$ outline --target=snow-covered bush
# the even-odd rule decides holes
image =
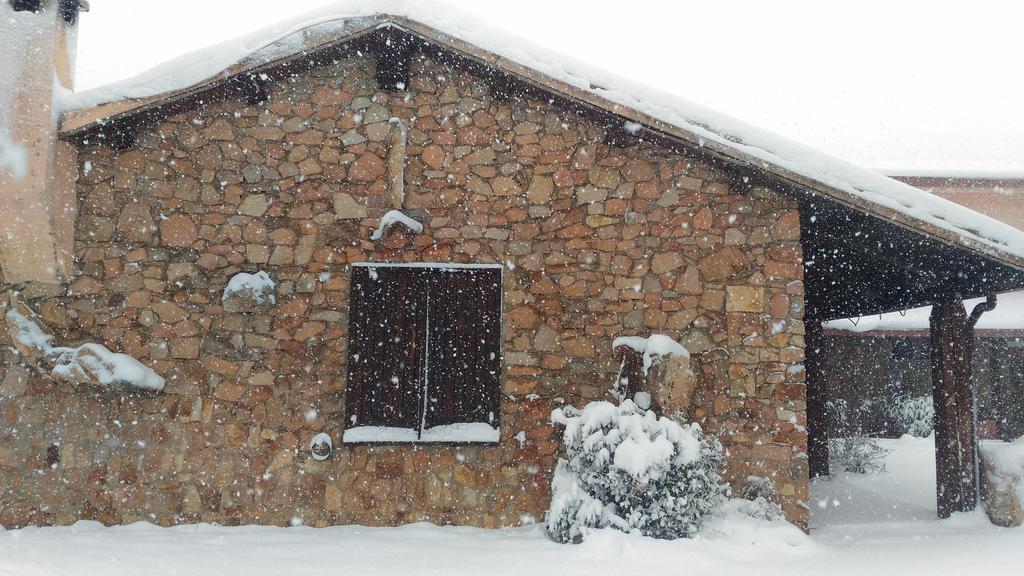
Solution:
[[[890,451],[879,444],[875,439],[862,436],[851,436],[849,437],[833,438],[829,440],[829,457],[830,467],[834,469],[841,469],[847,472],[862,474],[885,472],[886,458]]]
[[[905,395],[897,398],[887,407],[888,414],[896,425],[899,433],[919,437],[927,437],[933,432],[934,403],[931,396],[913,396]]]
[[[774,520],[783,518],[783,513],[774,484],[770,478],[755,476],[747,476],[737,494],[740,499],[749,500],[751,504],[747,507],[746,512],[749,516],[763,520]]]
[[[592,402],[581,410],[565,407],[552,412],[552,421],[565,427],[563,437],[567,458],[558,461],[552,485],[552,501],[547,517],[547,531],[558,542],[579,541],[592,529],[609,527],[657,538],[670,539],[694,535],[707,515],[715,510],[723,500],[720,484],[721,445],[716,441],[704,438],[698,424],[683,424],[640,408],[632,401],[626,400],[617,406],[609,402]]]
[[[889,452],[874,439],[864,435],[860,426],[860,412],[867,408],[862,405],[861,410],[851,409],[845,400],[839,399],[826,402],[826,411],[835,424],[834,430],[840,436],[829,439],[829,457],[830,467],[834,470],[842,469],[847,472],[863,474],[885,472],[885,458]]]

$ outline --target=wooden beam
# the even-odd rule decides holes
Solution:
[[[382,35],[376,52],[377,58],[376,78],[380,89],[389,92],[408,90],[410,78],[409,70],[415,42],[409,35],[391,27],[382,30]]]
[[[405,207],[405,168],[407,144],[407,127],[401,119],[394,117],[389,120],[390,127],[388,159],[388,202],[392,209],[400,210]]]
[[[828,398],[828,389],[822,372],[823,334],[821,323],[812,320],[805,323],[805,361],[806,403],[808,443],[807,451],[810,477],[829,476],[828,417],[826,406]]]
[[[267,101],[268,97],[266,90],[267,79],[256,73],[252,74],[243,74],[236,77],[235,82],[237,88],[243,95],[246,102],[251,105],[255,105],[263,103]]]
[[[994,295],[973,310],[969,318],[960,299],[947,299],[934,303],[930,317],[935,443],[937,511],[939,518],[948,518],[953,512],[974,510],[978,500],[978,455],[976,425],[975,387],[972,378],[973,348],[973,327],[982,313],[995,307]]]

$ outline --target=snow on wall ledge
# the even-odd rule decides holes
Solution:
[[[249,299],[258,304],[276,304],[275,292],[276,284],[266,271],[259,271],[253,274],[242,272],[234,275],[229,281],[222,294],[222,303],[236,296]]]
[[[423,225],[399,210],[391,210],[383,215],[377,228],[371,235],[371,240],[377,241],[383,238],[387,232],[392,226],[399,225],[403,226],[413,233],[418,234],[422,233],[423,229]]]
[[[607,101],[612,109],[618,104],[690,133],[702,145],[709,142],[765,163],[762,168],[773,166],[960,236],[964,238],[1024,259],[1024,231],[904,183],[838,159],[682,99],[617,77],[591,64],[553,52],[492,27],[438,0],[350,0],[339,2],[245,36],[190,53],[160,65],[133,78],[81,92],[61,95],[62,110],[83,109],[114,101],[146,98],[186,88],[214,77],[232,65],[244,62],[265,63],[303,50],[303,36],[343,30],[344,24],[354,18],[389,15],[407,18],[477,46],[579,90],[587,91]]]
[[[31,362],[37,360],[49,370],[50,376],[77,384],[94,383],[104,386],[124,386],[153,391],[162,391],[166,382],[163,378],[131,356],[111,351],[101,344],[89,343],[74,348],[51,346],[52,336],[44,332],[36,322],[12,307],[5,315],[19,349]]]

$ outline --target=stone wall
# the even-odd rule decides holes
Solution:
[[[82,274],[66,287],[27,286],[19,296],[37,311],[61,344],[95,341],[138,358],[168,380],[163,394],[74,387],[49,381],[5,348],[0,394],[0,525],[61,524],[88,517],[114,524],[134,521],[305,524],[435,522],[499,526],[543,517],[559,441],[547,415],[562,401],[578,405],[606,397],[617,369],[611,353],[612,337],[660,332],[684,342],[693,353],[696,383],[689,414],[727,447],[729,479],[755,474],[774,477],[790,519],[806,522],[807,478],[803,372],[803,292],[799,221],[795,202],[691,157],[646,143],[611,148],[600,125],[541,99],[495,98],[481,79],[417,57],[408,93],[377,91],[372,57],[339,61],[269,86],[269,101],[259,106],[226,100],[171,117],[141,131],[135,146],[121,152],[87,142],[81,149],[75,253]],[[360,261],[449,261],[505,264],[503,294],[504,364],[501,444],[472,446],[345,446],[338,442],[343,425],[349,263]],[[393,234],[376,243],[368,239],[386,209],[389,120],[394,116],[409,124],[405,211],[426,224],[422,235]],[[232,274],[265,270],[277,281],[276,305],[229,313],[220,296]],[[321,463],[309,456],[307,442],[320,431],[335,437],[335,452]]]

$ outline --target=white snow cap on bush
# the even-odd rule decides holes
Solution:
[[[13,308],[6,313],[7,321],[16,327],[15,338],[22,344],[38,350],[48,362],[53,364],[51,374],[73,382],[94,381],[104,386],[121,385],[160,392],[164,388],[165,380],[151,369],[134,358],[125,354],[112,352],[101,344],[87,343],[76,348],[51,346],[52,336],[42,331],[38,324]]]
[[[698,425],[680,423],[640,408],[633,401],[627,400],[618,405],[603,401],[589,403],[582,411],[568,406],[552,412],[552,422],[565,426],[563,437],[567,458],[559,460],[552,483],[552,500],[547,519],[547,530],[554,539],[564,542],[580,539],[591,529],[609,527],[661,538],[676,538],[695,535],[704,516],[718,507],[721,501],[718,467],[721,457],[720,444],[705,440]]]
[[[689,352],[680,344],[668,336],[660,334],[653,334],[646,338],[634,336],[621,336],[614,339],[612,345],[613,350],[621,346],[628,347],[643,355],[643,370],[645,377],[656,357],[674,356],[686,358],[690,357]]]
[[[423,225],[419,222],[415,220],[398,210],[391,210],[383,215],[377,228],[371,235],[371,240],[375,241],[380,240],[384,236],[388,229],[396,224],[401,224],[413,233],[418,234],[422,233],[423,229]]]
[[[259,271],[254,274],[241,272],[235,275],[230,279],[222,295],[222,301],[227,300],[235,294],[252,299],[256,304],[276,304],[276,299],[274,293],[276,285],[269,275],[264,271]]]

